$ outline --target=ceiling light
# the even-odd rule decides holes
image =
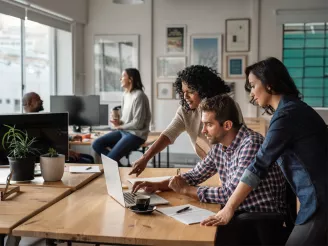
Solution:
[[[120,4],[132,4],[130,5],[137,4],[143,4],[144,2],[144,0],[113,0],[113,3]]]

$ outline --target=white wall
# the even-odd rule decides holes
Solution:
[[[252,8],[255,1],[249,0],[219,0],[204,0],[200,1],[196,0],[155,0],[154,5],[154,68],[156,68],[156,57],[165,55],[164,49],[165,45],[165,29],[168,24],[185,24],[187,27],[187,42],[188,52],[186,53],[188,64],[190,60],[190,54],[189,50],[190,44],[190,35],[195,34],[225,34],[225,20],[231,18],[252,18]],[[154,111],[156,129],[160,131],[164,130],[174,116],[179,103],[177,100],[156,100],[154,105],[155,113]],[[248,104],[248,98],[244,90],[244,80],[233,80],[236,86],[235,99],[240,105],[244,115],[249,116],[256,115],[256,108],[252,107]],[[179,137],[171,148],[172,152],[194,153],[186,133],[183,136]],[[224,50],[225,45],[223,37],[223,49],[222,64],[226,59]],[[250,52],[244,52],[249,56],[249,60],[255,60]],[[223,78],[225,78],[225,65],[222,71]],[[156,84],[153,91],[153,95],[156,95]],[[154,73],[154,83],[158,82]]]
[[[87,23],[87,12],[88,0],[28,0],[28,1],[37,5],[44,8],[60,14],[71,18],[80,23]]]
[[[139,34],[139,67],[146,94],[151,99],[151,86],[152,81],[151,76],[151,48],[151,1],[147,0],[145,4],[137,5],[125,5],[113,4],[111,0],[92,0],[89,4],[89,11],[88,15],[90,16],[88,24],[85,27],[85,47],[84,51],[85,61],[85,94],[95,94],[94,73],[94,63],[93,50],[94,36],[97,34],[107,35],[105,34]],[[109,109],[120,104],[120,101],[109,104]]]
[[[232,18],[253,18],[254,3],[259,2],[256,0],[204,0],[200,1],[196,0],[159,0],[153,1],[154,14],[153,19],[154,30],[153,41],[154,46],[153,65],[151,57],[152,52],[151,47],[151,42],[152,34],[150,22],[152,17],[151,6],[151,0],[146,0],[144,5],[118,5],[106,0],[93,0],[89,2],[89,21],[85,29],[85,73],[86,71],[85,94],[94,94],[93,56],[93,38],[95,34],[140,34],[140,70],[143,81],[146,88],[146,92],[149,97],[151,93],[154,101],[154,111],[153,119],[155,123],[156,130],[160,131],[164,130],[173,117],[178,106],[178,100],[156,100],[156,73],[151,77],[151,69],[156,68],[156,57],[165,55],[164,51],[165,37],[165,28],[167,24],[183,24],[187,25],[187,48],[189,45],[190,34],[215,34],[220,33],[224,34],[225,30],[225,19]],[[256,115],[256,109],[248,104],[248,98],[243,88],[243,81],[236,81],[236,98],[246,116],[252,116]],[[179,138],[171,149],[172,152],[182,153],[193,153],[189,140],[185,134]],[[252,53],[247,53],[250,61],[256,61],[258,56],[254,57]],[[256,40],[257,35],[255,28],[255,33],[251,36]],[[221,58],[225,62],[225,55]],[[189,53],[185,55],[189,57]],[[151,83],[153,88],[151,91]]]
[[[94,93],[93,60],[92,52],[93,38],[94,34],[140,34],[140,49],[141,73],[146,89],[148,97],[152,86],[151,94],[154,101],[154,119],[156,130],[161,131],[167,126],[173,117],[178,106],[178,100],[156,100],[156,85],[158,81],[154,71],[152,76],[152,68],[155,72],[157,57],[165,55],[164,49],[165,45],[165,27],[169,24],[183,24],[187,26],[187,47],[189,48],[190,34],[206,34],[225,33],[225,20],[233,18],[251,18],[251,52],[239,53],[248,55],[248,65],[269,56],[275,56],[281,59],[282,49],[282,32],[276,21],[275,9],[299,9],[328,7],[328,0],[222,0],[153,0],[153,35],[151,29],[152,11],[151,0],[145,0],[145,4],[136,6],[120,5],[114,5],[110,0],[91,0],[89,4],[89,21],[85,29],[85,70],[86,74],[85,89],[85,94]],[[248,103],[249,98],[244,89],[244,80],[235,80],[236,84],[235,99],[240,105],[245,117],[258,116],[257,108]],[[171,152],[182,153],[194,153],[187,137],[183,134],[171,148]],[[223,44],[223,52],[222,61],[224,65],[227,55],[224,51],[225,44]],[[153,51],[151,47],[151,41],[153,37]],[[189,50],[186,54],[189,63]],[[226,68],[223,67],[223,75]]]

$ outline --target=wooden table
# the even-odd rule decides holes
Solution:
[[[138,215],[123,207],[110,197],[107,192],[104,176],[101,176],[84,187],[24,223],[13,230],[13,235],[46,238],[51,238],[76,241],[119,244],[148,245],[213,245],[216,227],[202,227],[198,224],[194,225],[186,225],[160,213],[155,212],[150,215]],[[171,206],[180,205],[189,203],[193,205],[208,209],[216,213],[219,209],[219,205],[201,203],[191,198],[171,192],[164,192],[159,194],[169,201]],[[142,173],[142,177],[176,175],[176,169],[157,169],[148,168]],[[217,185],[219,181],[218,176],[216,175],[209,180],[204,184],[211,185]],[[121,168],[121,177],[125,180],[131,168]]]
[[[69,194],[71,192],[69,188],[42,187],[33,186],[24,186],[20,188],[20,192],[16,195],[10,197],[4,201],[0,201],[0,234],[10,234],[13,228],[23,222],[27,220],[35,215],[58,201]]]
[[[75,166],[73,165],[84,166],[89,166],[91,165],[83,164],[76,164],[70,163],[72,164],[65,164],[65,171],[63,177],[61,181],[53,182],[45,182],[42,176],[36,176],[33,181],[27,182],[17,182],[13,181],[10,183],[15,185],[22,186],[39,186],[50,187],[69,188],[73,190],[74,191],[81,188],[92,180],[101,175],[103,171],[102,165],[100,164],[96,164],[100,167],[101,173],[70,173],[68,169],[69,166]],[[0,165],[0,182],[1,184],[5,184],[6,180],[6,178],[10,172],[9,167],[1,167]],[[93,165],[95,164],[90,164]]]

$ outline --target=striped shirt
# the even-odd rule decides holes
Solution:
[[[227,148],[220,144],[214,144],[208,155],[191,170],[181,175],[189,185],[195,186],[203,182],[218,173],[222,184],[220,187],[206,187],[202,186],[197,189],[197,194],[201,202],[226,204],[228,200],[236,188],[244,172],[254,158],[263,141],[263,137],[259,133],[255,132],[243,125],[242,126],[233,141]],[[263,179],[257,188],[253,190],[239,207],[237,210],[249,212],[272,212],[285,213],[286,208],[285,201],[285,193],[286,189],[284,176],[276,163],[269,170],[267,177]]]

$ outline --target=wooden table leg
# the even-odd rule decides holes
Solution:
[[[8,235],[6,243],[6,246],[18,246],[21,239],[21,237],[17,236]]]
[[[169,145],[167,145],[167,168],[169,168]]]
[[[156,154],[153,158],[153,167],[156,168]]]

